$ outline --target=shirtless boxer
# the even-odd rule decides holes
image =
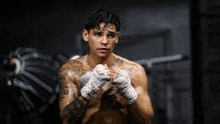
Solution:
[[[62,119],[63,124],[114,124],[150,124],[153,113],[152,105],[148,93],[148,83],[147,76],[143,67],[139,64],[116,55],[113,51],[119,38],[120,24],[119,17],[115,14],[111,12],[103,10],[98,10],[86,20],[86,26],[82,33],[83,40],[88,43],[90,50],[88,54],[70,61],[66,63],[61,67],[59,75],[60,77],[60,95],[59,102],[60,116]]]

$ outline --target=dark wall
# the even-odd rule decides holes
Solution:
[[[116,49],[117,53],[132,60],[149,59],[158,57],[183,54],[191,58],[190,29],[190,0],[147,0],[143,2],[140,0],[123,2],[115,0],[111,1],[92,0],[94,1],[78,0],[75,1],[69,0],[60,1],[56,0],[47,0],[43,2],[35,1],[37,0],[29,1],[25,0],[13,2],[9,0],[6,3],[4,10],[7,10],[3,14],[3,30],[0,48],[2,55],[6,55],[10,51],[20,46],[27,47],[34,47],[54,53],[63,53],[70,56],[80,53],[82,50],[77,45],[81,40],[81,32],[83,28],[85,18],[93,11],[98,8],[106,8],[118,13],[121,18],[122,26],[122,37]],[[149,73],[150,87],[149,91],[155,108],[155,116],[154,120],[155,124],[172,124],[189,124],[193,122],[192,103],[192,88],[191,59],[172,63],[156,65],[152,67],[146,67]]]
[[[220,93],[219,91],[220,87],[219,83],[220,79],[220,66],[219,62],[220,58],[220,50],[219,52],[220,45],[219,41],[220,39],[219,35],[220,23],[220,18],[219,14],[220,10],[220,5],[217,0],[196,0],[192,2],[192,42],[193,67],[193,85],[194,107],[195,115],[194,113],[195,124],[214,124],[220,122],[219,116],[220,106],[219,107],[220,99],[219,97]]]
[[[10,0],[6,2],[5,8],[3,7],[4,13],[2,18],[4,23],[2,30],[4,32],[2,37],[1,48],[4,53],[8,52],[10,48],[13,49],[19,46],[29,46],[38,47],[44,49],[54,50],[67,53],[74,53],[75,42],[76,40],[76,35],[80,34],[84,24],[85,17],[93,11],[98,8],[107,8],[116,12],[121,16],[122,20],[122,33],[132,33],[133,29],[140,29],[135,33],[145,32],[149,30],[162,30],[164,29],[175,28],[176,31],[182,25],[177,23],[183,23],[182,26],[187,25],[187,20],[183,20],[183,17],[187,17],[187,12],[183,13],[189,9],[184,9],[184,5],[188,2],[174,2],[171,0],[160,2],[162,1],[157,1],[149,0],[145,2],[138,1],[119,2],[120,1],[103,2],[98,0],[90,1],[83,0],[81,1],[77,0],[77,1],[66,0],[62,1],[54,0],[47,0],[44,2],[40,2],[35,0],[29,1],[24,0],[15,2]],[[183,12],[179,15],[178,12]],[[173,36],[179,36],[176,34]],[[172,10],[177,10],[176,12]]]

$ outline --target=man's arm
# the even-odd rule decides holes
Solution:
[[[137,93],[138,95],[137,99],[129,106],[128,110],[131,115],[135,117],[138,122],[141,123],[150,124],[151,122],[151,118],[152,118],[154,113],[153,110],[152,104],[148,93],[148,79],[145,71],[143,67],[139,65],[139,67],[133,71],[132,76],[131,74],[131,79],[132,85]]]
[[[63,124],[66,124],[70,122],[81,123],[78,121],[82,120],[86,112],[86,106],[91,97],[105,84],[107,80],[110,80],[110,76],[108,75],[109,71],[107,67],[108,66],[102,65],[100,64],[95,67],[93,71],[88,71],[81,76],[79,80],[80,81],[76,81],[76,76],[78,72],[74,72],[73,69],[77,67],[67,64],[61,67],[59,75],[60,77],[60,96],[59,103],[60,115],[63,121]],[[80,82],[83,86],[80,90],[79,88],[79,84]],[[78,95],[81,94],[80,96]]]
[[[68,124],[71,120],[72,122],[77,121],[82,118],[83,115],[84,117],[85,111],[85,106],[83,106],[87,104],[87,101],[81,97],[79,97],[79,93],[73,74],[73,72],[69,66],[65,65],[60,69],[59,78],[60,76],[60,87],[59,104],[60,116],[62,119],[63,124]]]

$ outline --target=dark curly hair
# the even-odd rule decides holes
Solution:
[[[99,9],[95,11],[90,17],[86,18],[85,28],[88,32],[90,29],[94,29],[95,27],[99,27],[100,22],[101,23],[105,23],[106,25],[110,24],[114,24],[116,26],[116,30],[119,31],[120,31],[120,19],[118,15],[110,11],[105,10],[101,9]]]

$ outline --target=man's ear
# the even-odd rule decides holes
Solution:
[[[118,32],[117,37],[117,39],[115,43],[118,43],[119,39],[121,35],[121,34],[122,33]]]
[[[118,37],[115,43],[118,43],[119,38],[120,40],[121,34],[120,32],[116,32],[118,33],[117,36],[118,34],[117,38]]]
[[[85,29],[83,29],[82,33],[82,37],[85,42],[88,42],[88,38],[89,32]]]
[[[119,39],[117,39],[115,43],[117,44]]]

